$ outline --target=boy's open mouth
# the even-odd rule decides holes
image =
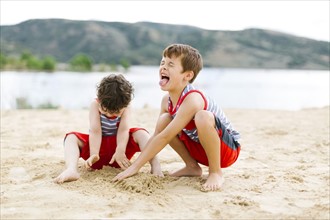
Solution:
[[[167,76],[163,76],[162,74],[161,79],[159,82],[159,85],[162,86],[166,85],[168,83],[169,79],[169,77]]]

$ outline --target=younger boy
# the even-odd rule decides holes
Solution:
[[[209,174],[206,181],[202,187],[201,191],[214,191],[219,189],[222,185],[224,180],[221,168],[227,167],[231,165],[237,160],[240,150],[240,144],[237,142],[240,136],[238,132],[233,129],[230,123],[221,109],[214,101],[199,90],[195,89],[192,84],[203,66],[201,54],[196,49],[188,45],[178,44],[168,45],[163,52],[163,57],[160,64],[159,74],[160,80],[159,84],[162,90],[169,92],[162,98],[160,115],[153,135],[150,139],[145,149],[130,167],[116,176],[113,180],[117,181],[136,174],[142,166],[164,148],[168,144],[176,151],[186,164],[185,167],[171,174],[173,176],[202,176],[202,170],[199,163],[204,165],[209,166]]]
[[[142,128],[130,128],[130,109],[129,105],[133,95],[133,86],[120,74],[118,75],[112,74],[102,79],[97,88],[97,99],[91,102],[89,115],[90,127],[89,134],[85,134],[77,132],[71,132],[65,135],[64,144],[64,148],[66,168],[54,181],[60,183],[77,180],[80,176],[77,168],[79,156],[84,159],[86,168],[91,170],[96,169],[101,169],[105,165],[109,165],[118,168],[126,169],[130,164],[130,160],[136,152],[142,151],[150,136],[146,130]],[[163,176],[160,165],[157,158],[153,157],[150,161],[151,167],[151,173],[159,176]]]

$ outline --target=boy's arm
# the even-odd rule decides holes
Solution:
[[[90,107],[89,116],[90,127],[89,134],[89,144],[90,156],[85,162],[85,167],[88,169],[97,161],[99,160],[99,154],[102,138],[102,134],[101,123],[100,119],[99,106],[98,102],[95,100],[91,103]]]
[[[98,107],[99,105],[95,99],[91,104],[90,107],[89,115],[90,127],[89,136],[90,152],[90,156],[95,155],[99,155],[99,153],[102,137],[101,123],[100,119],[100,115]]]
[[[125,154],[127,145],[129,138],[129,134],[130,122],[131,118],[130,117],[131,111],[130,107],[126,107],[121,116],[121,118],[116,137],[117,141],[116,151],[109,163],[111,164],[116,161],[120,167],[124,169],[128,167],[130,163]]]
[[[124,179],[137,173],[141,167],[163,149],[183,128],[193,119],[195,114],[200,110],[204,109],[204,101],[200,95],[196,93],[193,93],[188,95],[182,103],[175,117],[169,124],[165,129],[158,134],[154,135],[148,142],[145,148],[134,162],[129,168],[122,172],[117,175],[113,180],[115,181]],[[167,105],[163,99],[161,109],[166,109]]]

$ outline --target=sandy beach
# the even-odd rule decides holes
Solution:
[[[168,146],[159,154],[160,160],[165,177],[161,178],[149,175],[149,164],[145,165],[137,175],[117,183],[110,181],[120,170],[108,167],[94,172],[86,171],[82,165],[84,161],[79,161],[80,180],[62,184],[57,184],[52,181],[64,168],[63,147],[63,135],[70,131],[88,132],[88,110],[1,110],[1,219],[330,219],[329,134],[329,107],[297,110],[296,111],[264,110],[224,109],[225,113],[241,136],[242,149],[238,161],[232,166],[223,170],[226,181],[220,191],[204,193],[199,190],[207,174],[207,167],[202,167],[204,172],[202,177],[184,177],[178,178],[170,177],[168,173],[182,167],[183,163],[176,153]],[[159,113],[158,109],[147,108],[134,110],[134,124],[147,128],[152,133]]]

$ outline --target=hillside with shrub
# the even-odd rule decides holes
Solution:
[[[93,64],[106,64],[111,65],[123,63],[127,65],[158,65],[161,58],[162,51],[169,43],[183,43],[192,45],[202,53],[205,67],[246,68],[269,68],[292,69],[317,69],[324,70],[329,69],[329,42],[304,38],[264,29],[248,29],[240,31],[218,31],[201,29],[194,26],[174,25],[146,22],[131,23],[92,21],[77,21],[58,19],[38,19],[26,21],[16,25],[1,26],[1,55],[7,57],[19,57],[27,51],[40,59],[52,57],[57,63],[69,63],[78,54],[84,54],[91,58]]]

